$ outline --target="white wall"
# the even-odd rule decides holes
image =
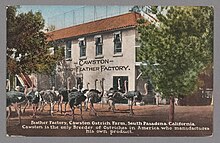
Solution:
[[[89,82],[90,83],[90,87],[88,88],[94,88],[95,84],[95,79],[102,80],[100,79],[105,78],[104,84],[106,90],[113,86],[113,76],[128,76],[129,83],[128,87],[130,91],[135,89],[135,29],[123,29],[125,30],[121,30],[122,34],[122,55],[120,56],[114,56],[114,48],[113,37],[113,33],[118,31],[104,33],[103,36],[103,57],[98,60],[105,59],[113,60],[114,61],[108,64],[105,64],[105,66],[129,66],[130,70],[122,71],[99,71],[102,69],[100,69],[96,71],[82,71],[84,88],[86,88],[86,84]],[[86,61],[95,59],[95,46],[94,37],[95,35],[91,35],[89,36],[85,36],[86,40],[86,56]],[[72,67],[74,68],[76,66],[74,63],[79,63],[80,51],[78,44],[78,39],[77,37],[77,39],[73,39],[72,44],[72,61],[68,61],[70,62]],[[103,65],[101,64],[86,64],[84,65],[79,67],[99,67]],[[98,83],[96,88],[100,89],[99,83]],[[83,36],[79,38],[84,38]],[[100,35],[101,34],[96,34],[96,35]]]

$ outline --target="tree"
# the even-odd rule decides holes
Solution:
[[[50,46],[47,41],[47,35],[43,32],[44,26],[44,20],[40,12],[34,12],[30,11],[26,13],[17,13],[17,9],[20,7],[10,6],[7,9],[7,72],[10,76],[14,76],[15,74],[24,73],[30,74],[31,73],[42,73],[51,74],[54,70],[56,65],[57,59],[61,56],[56,54],[51,54],[49,50]]]
[[[47,27],[47,31],[52,31],[56,30],[56,26],[54,25],[50,25]]]
[[[140,33],[140,40],[141,46],[139,50],[138,56],[138,60],[145,62],[148,66],[141,66],[141,69],[144,74],[145,75],[151,78],[155,86],[155,89],[166,97],[170,97],[170,106],[169,121],[174,121],[174,97],[186,96],[190,94],[197,89],[198,84],[197,80],[199,75],[201,71],[213,62],[213,14],[214,12],[213,7],[204,6],[194,7],[180,7],[174,6],[165,8],[166,12],[159,11],[155,12],[159,21],[159,27],[153,24],[149,24],[143,19],[139,20],[138,32]],[[160,9],[164,10],[163,8]]]

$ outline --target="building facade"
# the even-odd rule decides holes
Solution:
[[[107,90],[111,88],[124,90],[125,82],[127,80],[127,86],[128,90],[134,90],[138,89],[143,91],[143,85],[140,89],[141,84],[144,80],[141,79],[139,75],[138,69],[140,65],[136,60],[136,50],[138,47],[136,40],[138,38],[138,34],[136,29],[137,25],[137,19],[141,18],[141,15],[137,13],[132,12],[112,17],[78,25],[54,31],[48,33],[49,37],[49,41],[62,41],[57,46],[65,49],[65,61],[58,65],[56,71],[56,87],[58,88],[63,85],[68,88],[76,87],[85,88],[102,90],[97,80],[99,81],[104,78],[104,89]],[[138,80],[142,82],[136,81]]]

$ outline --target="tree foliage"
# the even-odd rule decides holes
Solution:
[[[140,40],[141,46],[139,50],[138,56],[138,60],[143,61],[148,64],[146,66],[142,66],[141,68],[144,74],[152,79],[157,91],[162,93],[166,96],[183,96],[187,95],[191,93],[196,89],[198,76],[203,69],[208,65],[212,64],[213,60],[213,28],[214,12],[213,7],[203,6],[195,7],[180,7],[174,6],[165,8],[166,12],[160,11],[155,12],[159,21],[159,26],[153,25],[155,24],[145,25],[146,21],[143,19],[139,20],[138,32],[140,33]]]
[[[50,47],[47,42],[47,35],[43,32],[44,26],[44,20],[40,12],[34,12],[30,11],[26,13],[18,13],[17,11],[18,7],[10,6],[7,9],[7,72],[10,74],[16,74],[21,72],[30,73],[43,73],[50,74],[54,69],[56,65],[56,61],[61,56],[58,54],[54,55],[49,53],[51,52],[47,49],[51,48]]]

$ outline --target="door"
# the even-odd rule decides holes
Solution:
[[[113,76],[113,89],[116,90],[122,90],[120,91],[125,92],[125,87],[124,82],[126,79],[127,83],[126,81],[127,91],[128,89],[128,76]]]

